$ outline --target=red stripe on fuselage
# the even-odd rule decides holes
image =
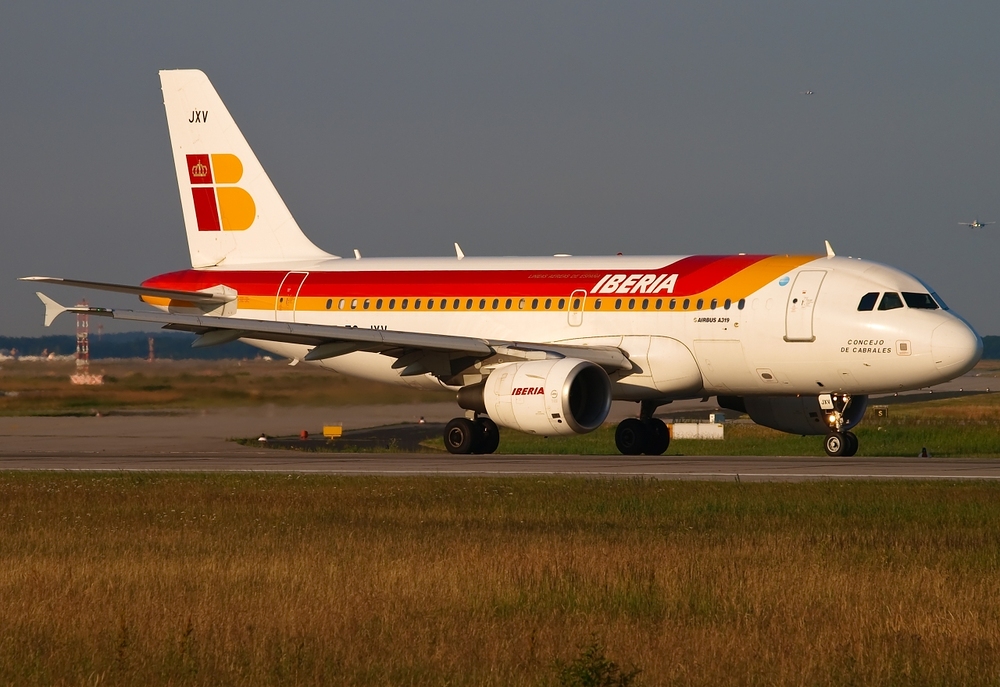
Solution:
[[[451,271],[419,270],[367,272],[361,271],[311,271],[298,295],[302,297],[371,297],[417,295],[425,297],[548,296],[567,296],[575,290],[591,290],[606,274],[679,274],[673,293],[660,295],[683,296],[702,292],[766,257],[749,256],[689,256],[663,267],[646,269],[540,270],[455,270]],[[143,282],[143,286],[195,291],[223,284],[246,296],[273,296],[288,271],[204,271],[191,269],[157,276]]]

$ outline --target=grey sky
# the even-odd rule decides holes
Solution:
[[[828,238],[839,253],[871,258],[908,270],[929,283],[983,334],[1000,334],[1000,313],[994,305],[1000,225],[972,231],[958,221],[999,220],[997,151],[1000,146],[1000,3],[855,2],[779,2],[615,3],[254,3],[7,3],[0,11],[0,164],[2,334],[43,334],[41,305],[16,275],[43,274],[126,282],[189,266],[157,75],[160,68],[198,67],[209,75],[301,226],[319,246],[338,254],[415,255],[449,254],[454,240],[469,254],[814,253]],[[91,303],[129,306],[131,299],[93,293]],[[70,302],[83,293],[49,286],[49,295]],[[69,317],[52,331],[73,331]]]

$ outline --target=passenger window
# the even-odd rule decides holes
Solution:
[[[333,301],[332,299],[328,299],[326,303],[326,309],[329,310],[332,308]]]
[[[521,298],[518,303],[518,308],[519,310],[523,310],[525,308],[526,300],[527,299]]]
[[[731,299],[726,299],[724,302],[724,309],[729,310],[731,306]]]
[[[545,300],[544,307],[547,311],[551,308],[551,304],[552,302],[550,298]]]
[[[894,309],[903,308],[903,303],[898,293],[892,292],[886,292],[883,296],[877,310],[882,311]]]
[[[715,310],[717,307],[718,303],[717,299],[712,299],[710,302],[710,309]]]
[[[343,310],[345,306],[345,299],[340,299],[338,305],[338,309]]]
[[[690,305],[690,299],[684,299],[682,306],[684,310],[685,310],[689,309]]]
[[[558,310],[560,310],[564,309],[565,305],[565,299],[560,298],[558,302]]]
[[[466,309],[470,311],[473,307],[473,299],[467,299],[466,304]]]
[[[595,310],[597,310],[601,309],[602,301],[602,299],[598,298],[596,300],[595,298],[594,306]]]
[[[903,292],[903,297],[908,307],[918,309],[930,309],[928,310],[938,309],[938,306],[930,294],[924,293]]]
[[[739,310],[743,310],[745,306],[745,299],[740,299],[738,302],[738,308]]]
[[[499,299],[493,299],[492,305],[492,309],[494,310],[498,309],[499,305]]]
[[[402,299],[401,305],[401,309],[406,310],[408,307],[408,299]]]
[[[861,299],[858,306],[858,311],[872,311],[878,298],[878,292],[871,292],[864,295]]]
[[[532,302],[531,306],[532,310],[536,310],[538,307],[539,301],[537,298],[532,300]]]
[[[390,311],[395,309],[396,300],[394,299],[390,299],[389,302],[389,307]]]
[[[377,310],[381,310],[383,306],[383,299],[378,299],[376,302],[376,308]]]
[[[363,304],[363,308],[366,310],[370,308],[370,299],[365,299]]]
[[[421,306],[421,299],[417,298],[419,299],[415,299],[414,304],[414,309],[415,309],[419,310]]]
[[[697,304],[697,309],[699,310],[703,309],[704,304],[704,300],[702,299],[698,299]]]
[[[669,309],[673,311],[676,307],[676,299],[671,299],[669,303]]]
[[[352,299],[351,302],[350,306],[353,311],[357,308],[358,300],[356,299]]]
[[[453,309],[458,310],[460,307],[460,299],[456,298],[455,298],[453,302]],[[471,300],[469,303],[469,307],[471,307]]]
[[[505,309],[510,309],[512,305],[512,299],[507,298],[505,302]]]
[[[429,309],[433,309],[434,305],[434,299],[428,299],[427,304],[427,308]],[[416,306],[419,307],[419,306],[420,305]]]
[[[643,299],[642,304],[642,309],[644,310],[648,309],[649,304],[649,300],[647,299]]]
[[[616,299],[615,306],[616,309],[621,309],[622,303],[622,299]]]
[[[485,299],[481,299],[479,303],[479,309],[482,310],[486,309],[486,301]]]
[[[578,310],[581,306],[581,302],[579,298],[577,298],[573,300],[573,308],[574,310]]]
[[[659,311],[662,307],[662,303],[663,303],[662,299],[657,299],[655,303],[655,309]]]
[[[630,299],[629,302],[628,307],[630,310],[634,309],[636,300],[634,299]]]

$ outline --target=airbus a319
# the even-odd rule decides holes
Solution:
[[[65,307],[43,294],[46,326],[62,312],[83,312],[119,320],[149,322],[196,334],[195,347],[242,340],[271,353],[357,377],[453,393],[465,414],[449,422],[444,433],[445,446],[453,453],[491,453],[499,446],[501,428],[545,435],[587,434],[603,424],[615,399],[637,402],[638,413],[617,426],[616,444],[623,454],[662,454],[671,436],[654,411],[674,400],[717,396],[721,406],[746,412],[757,423],[789,433],[823,435],[829,455],[851,455],[859,448],[852,430],[863,417],[869,394],[915,389],[951,380],[973,367],[982,353],[981,337],[921,280],[891,266],[833,255],[700,255],[631,257],[470,257],[458,252],[453,258],[340,258],[318,248],[301,231],[207,77],[197,69],[159,72],[192,266],[152,277],[138,286],[33,276],[26,279],[136,294],[156,311]]]

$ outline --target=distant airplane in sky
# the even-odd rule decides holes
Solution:
[[[815,92],[811,90],[806,90],[798,92],[803,95],[813,95]]]
[[[961,222],[958,224],[972,228],[982,228],[988,225],[994,224],[997,222],[982,222],[977,219],[971,222]]]

